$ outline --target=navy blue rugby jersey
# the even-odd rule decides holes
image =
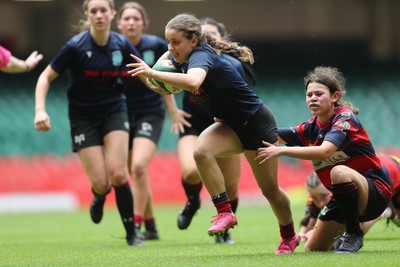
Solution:
[[[230,62],[220,56],[208,45],[200,45],[191,52],[189,59],[187,69],[194,68],[203,68],[207,73],[206,77],[199,89],[190,93],[190,101],[199,105],[212,116],[223,119],[225,123],[233,125],[240,125],[244,124],[263,106],[263,102],[252,90],[245,81],[243,77],[233,66]]]
[[[246,79],[246,75],[244,70],[243,63],[238,59],[230,55],[225,53],[221,53],[221,57],[222,57],[231,63],[233,66],[239,73],[243,79]]]
[[[129,113],[145,113],[161,111],[165,110],[165,107],[163,97],[159,94],[146,87],[139,79],[132,79],[126,71],[124,74],[124,81],[127,86],[126,94]],[[151,68],[159,58],[168,50],[168,46],[165,40],[157,36],[153,35],[145,34],[142,38],[138,45],[135,46],[141,55],[143,59]]]
[[[183,100],[182,98],[183,105],[182,103],[183,110],[200,118],[207,120],[213,121],[213,116],[209,110],[207,113],[207,109],[203,107],[207,105],[207,98],[201,99],[204,100],[199,102],[200,98],[188,91],[184,91]],[[221,56],[232,64],[234,68],[238,71],[241,76],[245,79],[246,77],[242,62],[236,58],[228,54],[222,53]],[[187,65],[185,70],[187,72]]]
[[[323,125],[319,123],[316,116],[301,124],[295,127],[287,128],[279,128],[279,136],[286,142],[288,146],[317,146],[321,145],[323,141],[329,141],[336,145],[338,149],[332,156],[324,160],[312,160],[313,166],[319,178],[326,188],[331,189],[330,170],[337,165],[345,165],[355,170],[374,181],[388,200],[391,200],[391,190],[388,178],[382,170],[381,163],[375,152],[374,148],[366,131],[359,120],[349,108],[345,107],[336,107],[334,113],[329,121]]]
[[[122,80],[122,72],[126,65],[132,61],[130,54],[134,54],[140,57],[140,53],[136,49],[129,41],[126,37],[115,32],[111,32],[107,45],[103,46],[97,45],[93,40],[88,29],[72,37],[62,48],[51,62],[51,66],[59,75],[67,70],[69,73],[71,84],[68,90],[69,110],[69,114],[70,118],[95,118],[105,116],[116,111],[127,110],[124,92],[124,86]]]

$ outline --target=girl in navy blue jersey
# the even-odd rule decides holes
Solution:
[[[184,207],[181,211],[178,217],[178,229],[184,229],[188,228],[196,211],[200,208],[200,192],[202,188],[202,182],[192,155],[195,142],[202,131],[215,122],[212,116],[203,110],[201,105],[193,105],[196,101],[196,95],[184,90],[182,109],[192,116],[187,120],[191,123],[191,127],[185,127],[184,132],[180,134],[178,142],[178,152],[182,173],[182,183],[187,199]],[[239,177],[240,179],[242,161],[241,154],[234,156],[218,159],[218,164],[224,176],[226,188],[227,192],[233,212],[235,213],[238,205],[238,197]],[[201,19],[203,30],[208,32],[214,36],[217,40],[223,39],[228,40],[228,35],[224,25],[209,17]],[[243,63],[239,60],[225,53],[218,52],[221,56],[230,62],[243,78],[245,76]],[[231,237],[229,230],[227,230],[221,235],[216,235],[215,239],[217,243],[231,244],[234,242]]]
[[[258,149],[258,155],[256,159],[261,163],[276,159],[280,156],[287,156],[302,159],[312,160],[314,168],[321,181],[328,190],[332,192],[332,198],[322,211],[311,235],[305,245],[305,251],[325,251],[330,250],[335,238],[345,232],[342,243],[336,251],[338,253],[350,253],[357,252],[363,245],[363,234],[360,227],[360,222],[370,221],[381,215],[388,205],[391,198],[391,188],[389,179],[383,170],[366,131],[356,116],[359,112],[352,104],[343,100],[345,93],[345,79],[338,69],[330,67],[317,67],[304,78],[306,91],[306,103],[314,117],[296,127],[278,129],[280,142],[288,145],[279,147],[267,141],[263,142],[266,147]]]
[[[217,54],[216,50],[228,53],[234,51],[239,51],[241,55],[239,60],[253,62],[253,55],[249,48],[234,43],[223,41],[218,41],[208,32],[203,33],[200,20],[190,14],[180,14],[170,20],[166,26],[165,33],[169,51],[163,55],[162,59],[170,58],[176,63],[185,65],[182,73],[169,73],[152,70],[146,63],[136,56],[132,56],[136,62],[128,65],[134,69],[129,72],[134,76],[138,75],[159,80],[194,93],[193,105],[199,105],[211,116],[218,118],[218,122],[212,124],[201,133],[195,143],[193,155],[198,170],[203,182],[209,193],[218,213],[214,218],[212,227],[208,231],[209,235],[223,234],[227,229],[232,228],[237,225],[237,218],[233,212],[227,195],[223,173],[218,164],[218,160],[227,157],[244,153],[252,169],[256,180],[264,195],[268,200],[279,222],[281,235],[281,239],[276,254],[292,253],[300,241],[294,229],[289,199],[284,191],[279,187],[277,179],[278,160],[276,159],[260,164],[254,160],[257,154],[257,150],[262,144],[262,140],[268,140],[277,145],[278,136],[276,123],[273,115],[258,96],[253,92],[240,74],[229,62]]]
[[[127,75],[124,79],[127,85],[126,93],[130,126],[129,151],[129,160],[128,164],[133,183],[133,189],[135,212],[135,221],[136,227],[139,231],[143,222],[146,227],[142,237],[147,240],[156,240],[160,238],[156,228],[149,177],[149,165],[157,150],[157,144],[160,138],[163,126],[165,115],[165,109],[164,100],[165,100],[173,121],[173,126],[181,124],[181,112],[177,109],[172,95],[168,95],[162,96],[150,90],[141,82]],[[149,66],[153,66],[159,57],[161,57],[168,49],[166,41],[158,36],[143,33],[149,24],[146,9],[136,2],[126,2],[119,10],[117,14],[117,26],[121,33],[125,35],[142,55],[143,59]]]
[[[114,187],[117,205],[126,233],[126,240],[129,245],[140,246],[144,243],[135,235],[133,198],[129,183],[127,171],[129,124],[127,113],[127,107],[124,94],[124,87],[121,77],[124,68],[129,59],[129,53],[140,55],[137,51],[123,35],[110,31],[111,22],[115,15],[114,4],[113,0],[84,0],[83,7],[86,16],[82,24],[82,32],[71,38],[64,46],[39,77],[36,87],[35,128],[39,131],[50,131],[50,119],[45,106],[46,98],[51,82],[66,70],[70,73],[71,83],[68,89],[69,115],[73,151],[77,152],[91,183],[92,191],[94,196],[90,209],[91,220],[95,223],[100,223],[103,215],[103,206],[107,195]]]

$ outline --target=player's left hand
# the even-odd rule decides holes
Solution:
[[[260,161],[259,164],[262,164],[269,159],[274,157],[279,156],[279,154],[280,148],[268,142],[264,141],[261,142],[266,146],[258,148],[257,152],[257,156],[254,158],[256,161]]]

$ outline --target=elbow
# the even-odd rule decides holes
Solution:
[[[187,85],[186,89],[190,91],[195,91],[199,89],[200,85],[199,85],[196,83],[191,83],[187,84]]]
[[[323,160],[328,159],[330,157],[334,154],[334,151],[325,150],[327,151],[322,151],[320,155],[320,158],[318,159]]]
[[[185,84],[185,89],[192,92],[193,91],[197,91],[201,86],[203,82],[203,80],[202,80],[197,77],[189,77],[189,79],[186,79]]]

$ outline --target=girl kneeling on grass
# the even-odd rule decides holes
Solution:
[[[345,79],[338,69],[330,67],[317,67],[304,78],[306,91],[306,103],[314,117],[296,127],[279,129],[279,141],[288,145],[279,147],[268,142],[263,142],[266,147],[258,149],[258,155],[255,159],[267,162],[280,156],[287,156],[301,159],[312,160],[315,171],[323,184],[333,195],[328,204],[324,207],[312,233],[305,245],[305,251],[329,251],[336,238],[345,231],[343,242],[335,252],[340,253],[350,253],[357,252],[363,245],[363,234],[360,227],[360,222],[370,221],[381,215],[388,205],[391,198],[391,188],[389,179],[382,169],[380,161],[376,154],[365,129],[357,118],[358,110],[349,103],[341,100],[345,93]]]

